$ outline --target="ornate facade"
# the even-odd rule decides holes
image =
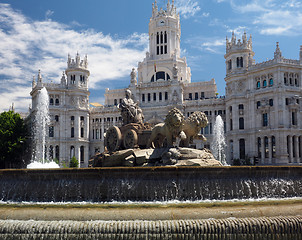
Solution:
[[[166,10],[159,10],[155,1],[152,10],[152,16],[149,23],[149,50],[142,62],[138,63],[137,71],[133,68],[130,75],[130,83],[128,88],[111,90],[105,89],[105,105],[88,104],[88,79],[87,58],[81,61],[77,54],[75,61],[68,57],[68,64],[60,84],[46,84],[39,80],[37,84],[33,83],[32,97],[34,107],[36,93],[42,86],[46,86],[50,96],[50,110],[53,120],[51,125],[54,129],[54,135],[50,134],[48,150],[54,149],[50,155],[57,158],[61,161],[67,161],[74,155],[80,160],[82,168],[87,166],[89,157],[104,150],[104,136],[108,128],[113,125],[121,126],[120,112],[117,106],[125,96],[125,90],[129,89],[142,109],[147,122],[154,124],[162,122],[170,109],[177,107],[187,117],[195,111],[204,111],[208,117],[209,125],[200,131],[207,137],[207,141],[196,140],[193,145],[197,148],[210,148],[214,123],[217,115],[221,115],[225,123],[225,127],[227,143],[227,160],[230,164],[233,159],[257,159],[259,164],[302,164],[302,127],[300,109],[302,57],[302,50],[300,50],[300,60],[285,59],[282,55],[278,43],[273,59],[265,62],[256,64],[253,58],[252,38],[247,39],[246,32],[238,41],[233,33],[231,40],[226,39],[226,52],[225,56],[226,64],[226,97],[216,97],[216,84],[214,79],[203,82],[191,82],[191,71],[187,65],[186,58],[180,56],[180,40],[181,34],[180,19],[173,2],[167,4]]]

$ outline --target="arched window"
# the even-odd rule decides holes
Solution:
[[[257,89],[260,89],[261,85],[260,81],[257,81],[256,86]]]
[[[261,158],[261,139],[259,136],[257,139],[257,151],[258,149],[257,153],[258,151],[258,156],[257,156],[260,160]]]
[[[228,70],[231,70],[232,68],[232,60],[229,60],[228,63]]]
[[[114,99],[114,105],[117,105],[117,99]]]
[[[161,31],[160,39],[160,43],[163,43],[163,33]]]
[[[287,85],[288,85],[288,73],[284,73],[284,84]]]
[[[263,87],[267,87],[267,81],[265,80],[263,80]]]
[[[54,105],[54,99],[52,98],[50,98],[50,105]]]
[[[56,98],[55,103],[56,106],[60,105],[59,104],[59,100],[60,99]]]
[[[269,81],[269,86],[273,86],[273,78],[270,78]]]
[[[268,138],[266,135],[264,138],[265,153],[265,158],[268,158],[269,156],[269,151],[268,142]]]
[[[275,137],[273,136],[271,137],[272,143],[271,147],[272,149],[271,148],[272,156],[274,159],[276,156],[276,144]]]
[[[164,43],[167,43],[167,34],[165,30],[164,37]]]
[[[159,44],[159,33],[157,31],[156,39],[156,43]]]
[[[74,116],[71,116],[71,121],[74,121]]]
[[[160,80],[168,80],[170,79],[170,75],[167,73],[163,71],[158,71],[160,72],[156,72],[151,78],[151,82],[152,82]]]
[[[49,159],[53,159],[53,147],[51,144],[49,147]]]
[[[233,160],[233,140],[230,140],[230,145],[229,143],[230,149],[230,159]]]
[[[75,155],[75,148],[76,147],[72,146],[70,148],[70,158],[74,157]]]
[[[80,163],[84,163],[84,146],[81,146],[80,149]]]
[[[56,144],[55,151],[55,157],[58,161],[60,157],[60,155],[59,146],[57,145]]]
[[[240,67],[243,67],[243,57],[240,57]]]
[[[245,159],[245,139],[240,139],[239,142],[239,147],[240,159]]]
[[[70,80],[71,84],[75,84],[75,75],[71,75],[70,77],[71,81]]]

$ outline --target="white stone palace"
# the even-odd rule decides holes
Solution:
[[[138,102],[143,111],[146,121],[153,124],[163,121],[169,110],[175,107],[181,110],[186,117],[195,111],[203,111],[208,115],[209,125],[201,131],[207,137],[208,141],[195,140],[193,146],[197,148],[210,148],[214,123],[217,115],[221,115],[225,123],[225,128],[227,143],[227,162],[231,164],[234,159],[245,159],[256,160],[261,165],[293,165],[302,164],[302,127],[300,102],[302,86],[301,78],[302,72],[302,46],[299,60],[286,59],[282,55],[278,43],[277,44],[273,59],[260,63],[255,63],[251,37],[247,37],[245,32],[240,40],[233,34],[231,39],[226,39],[226,52],[225,56],[226,70],[226,97],[216,97],[217,87],[214,79],[203,82],[191,82],[191,73],[185,58],[180,56],[180,39],[181,35],[180,18],[173,1],[166,6],[166,10],[159,9],[155,0],[152,10],[152,16],[149,23],[149,50],[142,62],[138,63],[137,70],[133,68],[130,75],[130,83],[128,88],[111,90],[107,88],[105,94],[105,104],[89,104],[89,92],[88,87],[89,75],[87,55],[82,61],[77,53],[75,60],[68,57],[67,68],[63,74],[60,84],[44,83],[39,72],[37,83],[33,79],[32,98],[32,109],[34,109],[38,90],[45,86],[49,92],[50,100],[50,111],[52,119],[49,129],[48,146],[49,156],[66,162],[73,156],[80,160],[80,167],[87,167],[89,158],[95,154],[104,150],[104,136],[108,128],[113,125],[120,126],[122,122],[117,106],[125,96],[125,90],[130,89],[133,95],[134,100]]]

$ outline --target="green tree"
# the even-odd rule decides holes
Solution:
[[[72,168],[77,168],[79,165],[79,163],[75,156],[73,156],[70,161],[69,167]]]
[[[19,114],[12,111],[9,111],[0,113],[0,168],[5,168],[13,166],[22,166],[22,155],[24,154],[24,150],[26,141],[27,130],[23,120]]]

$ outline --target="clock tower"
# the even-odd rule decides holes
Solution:
[[[152,15],[149,24],[149,49],[144,60],[138,64],[138,84],[143,83],[158,82],[165,81],[166,83],[173,82],[191,83],[191,72],[189,67],[187,67],[186,58],[180,56],[180,40],[181,34],[180,19],[179,12],[178,14],[173,0],[170,5],[170,0],[168,2],[165,10],[161,8],[158,10],[157,2],[156,0],[152,5]]]
[[[158,10],[157,2],[155,1],[152,8],[152,16],[149,23],[149,46],[150,54],[153,59],[164,59],[174,57],[180,57],[180,37],[181,33],[179,13],[177,15],[176,8],[174,5],[174,0],[172,1],[172,5],[170,5],[170,1],[168,0],[166,11],[162,9]]]

